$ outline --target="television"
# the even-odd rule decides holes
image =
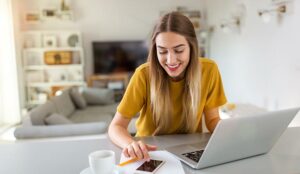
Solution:
[[[94,41],[92,44],[93,51],[94,65],[94,74],[107,74],[123,72],[133,72],[136,68],[147,60],[148,52],[148,47],[145,41]]]

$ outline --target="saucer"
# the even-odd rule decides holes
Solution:
[[[79,173],[81,174],[93,174],[89,166],[88,168],[86,168]]]
[[[92,169],[91,171],[90,167],[88,167],[86,168],[79,173],[81,174],[93,174]],[[110,174],[118,174],[121,173],[115,170]]]

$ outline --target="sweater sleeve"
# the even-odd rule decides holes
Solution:
[[[211,68],[210,73],[209,89],[204,108],[204,111],[207,110],[224,105],[227,101],[223,87],[221,76],[218,69],[217,65],[214,63]]]
[[[138,67],[131,78],[124,95],[117,109],[118,112],[123,116],[127,118],[131,118],[135,116],[142,108],[145,104],[146,98],[146,84],[147,78],[145,73],[142,68]]]

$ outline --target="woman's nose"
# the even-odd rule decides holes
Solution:
[[[167,56],[167,64],[172,65],[172,64],[176,63],[176,57],[174,53],[169,52]]]

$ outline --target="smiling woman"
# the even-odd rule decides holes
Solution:
[[[18,88],[17,69],[17,65],[16,61],[14,37],[13,22],[11,7],[11,0],[0,0],[0,26],[1,30],[0,35],[1,40],[0,51],[0,124],[14,124],[20,121],[20,113],[19,93]]]
[[[209,131],[213,132],[220,118],[219,116],[218,107],[226,103],[226,99],[219,70],[215,62],[209,59],[199,57],[198,43],[193,24],[187,17],[177,12],[171,12],[161,17],[154,28],[149,48],[148,61],[137,68],[131,78],[125,93],[117,109],[115,116],[110,125],[109,130],[109,135],[113,142],[122,148],[125,156],[135,158],[135,157],[147,159],[149,156],[148,151],[155,150],[156,146],[146,144],[142,141],[134,141],[127,130],[129,122],[138,112],[139,117],[136,122],[137,133],[136,136],[152,136],[170,134],[176,134],[202,132],[202,118],[203,114],[205,119],[205,124]]]

